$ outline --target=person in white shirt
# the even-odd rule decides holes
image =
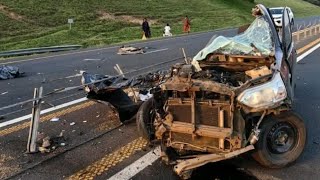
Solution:
[[[164,28],[164,32],[163,36],[165,37],[166,36],[172,36],[172,35],[171,31],[170,33],[171,29],[169,25],[168,23]]]

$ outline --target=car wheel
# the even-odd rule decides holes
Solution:
[[[306,131],[304,123],[302,119],[296,114],[290,111],[285,112],[277,116],[272,116],[265,119],[263,125],[262,123],[260,138],[256,145],[256,150],[253,154],[254,159],[262,165],[266,167],[273,168],[281,168],[286,166],[295,161],[299,157],[303,150],[306,142]]]
[[[155,116],[155,111],[153,103],[153,98],[150,98],[141,105],[136,115],[136,119],[137,127],[139,135],[143,137],[145,139],[150,141],[150,140],[154,139],[154,128],[153,124]]]

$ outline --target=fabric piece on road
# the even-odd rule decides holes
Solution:
[[[0,66],[0,80],[3,80],[16,78],[20,76],[22,74],[19,72],[19,68],[15,66],[10,66],[2,65],[4,66]]]
[[[144,52],[142,48],[134,47],[130,46],[126,47],[122,46],[123,47],[120,47],[117,54],[122,55],[126,55],[139,54],[143,54]]]

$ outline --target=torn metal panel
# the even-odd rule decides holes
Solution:
[[[190,81],[186,78],[172,77],[174,78],[172,78],[161,85],[161,88],[164,90],[186,91],[190,90],[203,91],[210,91],[219,93],[231,96],[235,94],[234,93],[235,88],[232,87],[225,84],[214,82],[215,81],[193,79]]]
[[[182,171],[187,171],[194,168],[199,167],[211,162],[215,162],[223,160],[232,158],[238,155],[249,151],[254,149],[254,145],[250,145],[246,147],[238,150],[232,151],[234,152],[216,154],[200,155],[194,158],[185,160],[179,160],[178,164],[174,167],[174,171],[179,175],[180,175],[184,172]]]
[[[254,68],[256,69],[249,70],[245,72],[246,74],[247,75],[253,79],[264,76],[272,74],[272,71],[266,66],[261,66],[263,67]]]

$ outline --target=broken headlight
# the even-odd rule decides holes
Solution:
[[[268,82],[264,84],[253,87],[244,91],[238,96],[237,100],[241,103],[247,106],[254,108],[270,107],[283,100],[287,97],[287,95],[286,88],[282,80],[280,73],[276,73],[270,82]]]

